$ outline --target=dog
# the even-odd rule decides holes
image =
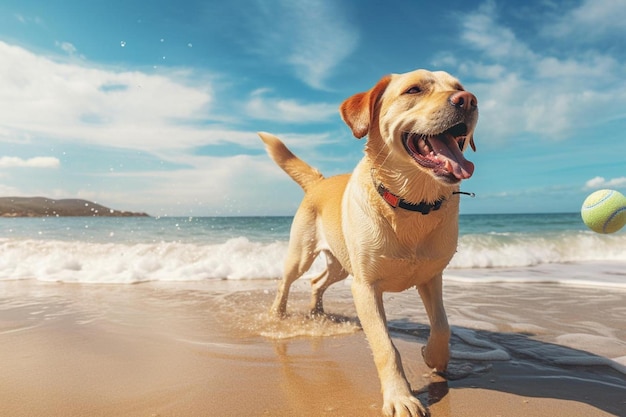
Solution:
[[[293,219],[284,271],[271,312],[275,316],[285,316],[290,285],[305,273],[320,253],[326,254],[326,270],[312,280],[311,314],[323,314],[322,294],[332,284],[352,275],[351,288],[358,317],[371,348],[380,381],[383,398],[383,413],[387,416],[426,416],[429,412],[413,394],[404,372],[399,354],[388,333],[383,303],[383,292],[398,292],[416,286],[430,321],[430,334],[422,352],[425,363],[435,371],[444,372],[448,366],[450,330],[442,298],[442,273],[456,251],[458,237],[459,183],[473,175],[474,165],[463,156],[468,147],[476,150],[473,137],[478,118],[477,97],[465,90],[457,79],[443,71],[416,70],[412,72],[385,76],[369,90],[349,97],[340,105],[340,114],[356,138],[367,138],[363,157],[352,173],[325,178],[320,172],[297,157],[276,137],[268,133],[258,132],[271,158],[303,188],[305,195]]]

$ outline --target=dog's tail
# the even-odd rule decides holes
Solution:
[[[297,183],[301,186],[305,193],[309,187],[324,178],[320,172],[303,161],[296,156],[275,136],[265,132],[259,132],[258,134],[266,145],[266,148],[269,155],[275,162],[280,167]]]

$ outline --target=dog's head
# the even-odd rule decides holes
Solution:
[[[354,95],[343,102],[340,108],[341,116],[357,138],[369,137],[366,152],[374,161],[390,163],[399,169],[410,170],[415,168],[427,173],[442,184],[453,185],[471,176],[474,170],[474,164],[464,158],[463,152],[470,146],[475,150],[473,135],[478,118],[477,98],[463,88],[459,81],[447,73],[419,70],[408,73],[390,75],[381,79],[371,90]]]

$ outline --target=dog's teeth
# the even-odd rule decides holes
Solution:
[[[425,140],[426,139],[420,138],[417,142],[417,147],[420,154],[427,155],[430,151],[430,150]]]

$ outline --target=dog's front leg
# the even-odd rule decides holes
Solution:
[[[355,277],[352,286],[352,291],[358,316],[372,351],[380,380],[384,403],[382,412],[389,417],[417,417],[429,415],[419,400],[412,395],[410,387],[404,373],[400,357],[388,333],[382,297],[382,293],[371,284],[359,282]]]
[[[440,372],[444,372],[447,367],[450,355],[449,345],[450,335],[450,330],[443,302],[442,283],[442,275],[440,274],[428,282],[417,287],[421,297],[429,319],[431,328],[429,337],[426,346],[421,350],[426,364]]]

